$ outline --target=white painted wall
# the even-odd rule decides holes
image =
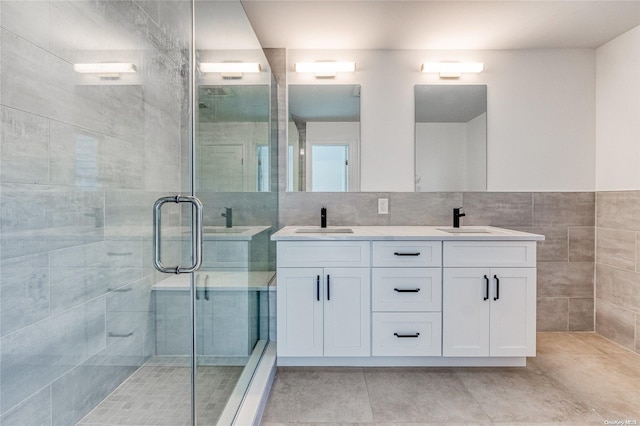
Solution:
[[[596,50],[597,81],[596,104],[596,191],[621,190],[640,190],[640,26],[639,26],[609,42]]]
[[[467,127],[465,123],[416,123],[416,140],[420,142],[416,144],[416,191],[426,192],[437,191],[460,191],[466,188],[467,175],[466,170],[467,156],[466,141]]]
[[[288,83],[293,84],[361,84],[361,191],[414,191],[414,84],[488,84],[488,191],[592,191],[595,186],[595,51],[590,49],[559,49],[554,50],[488,51],[342,50],[338,51],[304,50],[289,50],[287,55]],[[440,80],[437,76],[418,73],[421,62],[443,60],[476,61],[485,62],[485,72],[478,75],[465,75],[460,81]],[[315,79],[312,75],[292,73],[294,62],[317,60],[356,60],[358,70],[353,74],[342,74],[332,80]]]
[[[466,123],[417,123],[415,128],[416,136],[415,162],[416,178],[416,191],[423,192],[450,191],[484,191],[486,187],[486,113],[484,113]]]

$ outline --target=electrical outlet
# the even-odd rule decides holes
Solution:
[[[378,214],[388,214],[389,212],[389,202],[387,198],[381,198],[379,199],[378,200]]]

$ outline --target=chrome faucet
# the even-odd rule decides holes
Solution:
[[[226,226],[227,228],[231,228],[232,226],[232,208],[225,207],[225,213],[223,213],[220,215],[226,218]]]
[[[465,213],[461,213],[462,207],[458,208],[454,208],[453,211],[453,227],[455,228],[459,228],[460,226],[460,217],[463,217],[467,215]]]
[[[327,209],[324,207],[322,207],[321,210],[321,223],[320,227],[322,228],[326,228],[327,226]]]

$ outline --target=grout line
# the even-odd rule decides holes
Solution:
[[[361,369],[362,372],[366,390],[367,394],[367,397],[369,408],[371,415],[372,422],[375,422],[374,414],[373,413],[373,409],[371,401],[371,396],[367,379],[367,376],[364,368]]]

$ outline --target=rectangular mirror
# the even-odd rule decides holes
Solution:
[[[338,192],[359,191],[360,109],[360,85],[328,85],[289,85],[289,115],[287,171],[287,191]]]
[[[197,148],[198,170],[198,187],[211,192],[270,192],[270,89],[268,85],[236,85],[220,85],[200,86],[198,90],[198,139]]]
[[[415,190],[419,192],[454,191],[486,191],[487,183],[487,85],[415,85]]]

